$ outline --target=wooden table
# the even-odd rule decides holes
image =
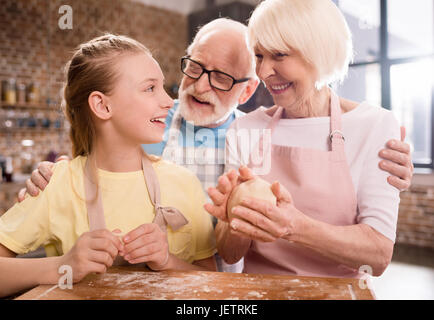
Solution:
[[[134,300],[139,299],[150,300],[155,299],[159,300],[174,299],[186,300],[190,299],[221,300],[262,300],[323,299],[368,300],[375,299],[373,292],[368,288],[362,290],[359,286],[359,280],[355,279],[324,278],[274,275],[247,274],[195,271],[171,271],[153,272],[131,267],[112,267],[104,274],[93,274],[89,275],[79,283],[74,284],[72,289],[62,289],[57,285],[41,285],[18,297],[17,300],[58,300],[107,299]]]

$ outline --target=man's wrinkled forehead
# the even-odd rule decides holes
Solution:
[[[193,44],[191,52],[190,51],[191,58],[200,62],[208,69],[213,69],[225,72],[237,77],[243,77],[248,71],[249,53],[244,41],[244,35],[235,33],[228,30],[215,30],[204,35]]]

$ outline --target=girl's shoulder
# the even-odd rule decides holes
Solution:
[[[50,180],[50,184],[53,183],[60,183],[65,182],[73,178],[82,176],[83,169],[86,157],[79,156],[71,160],[62,160],[55,163],[52,170],[52,176]]]
[[[62,172],[66,171],[68,169],[78,170],[80,168],[82,169],[84,164],[87,158],[82,156],[78,156],[71,160],[63,160],[59,161],[54,164],[53,171]]]

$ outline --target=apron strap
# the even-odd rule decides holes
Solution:
[[[339,99],[338,95],[334,91],[330,89],[331,97],[330,95],[331,112],[330,129],[330,133],[329,138],[331,142],[331,151],[344,151],[344,142],[345,138],[341,130],[341,111]]]
[[[145,179],[147,187],[151,202],[154,206],[155,212],[155,216],[153,222],[159,225],[160,228],[165,232],[168,224],[174,231],[189,223],[188,221],[182,213],[177,209],[173,207],[165,207],[161,206],[160,186],[159,185],[158,178],[155,171],[152,166],[150,159],[145,155],[143,155],[142,160],[142,166]]]
[[[160,203],[160,188],[157,176],[152,166],[151,161],[144,153],[142,159],[142,168],[150,199],[155,211],[154,223],[158,224],[161,229],[166,232],[168,224],[174,231],[189,223],[188,221],[182,213],[177,209],[173,207],[162,207]],[[106,228],[101,192],[94,182],[97,180],[92,177],[92,172],[90,169],[90,162],[88,158],[85,165],[84,172],[84,182],[86,202],[90,231]]]
[[[100,187],[98,189],[95,182],[97,178],[93,176],[92,171],[90,167],[90,161],[88,156],[85,164],[84,173],[84,179],[85,199],[87,210],[89,222],[90,231],[102,229],[106,229],[103,205],[102,200]]]
[[[330,88],[330,103],[331,107],[330,126],[330,131],[329,138],[331,142],[332,159],[336,161],[340,161],[344,159],[344,136],[341,130],[341,112],[339,98],[335,92]],[[271,140],[272,134],[282,115],[283,111],[282,107],[278,106],[271,119],[264,130],[271,130],[270,135],[266,144],[264,148],[264,133],[261,134],[258,142],[252,151],[257,150],[258,155],[264,154],[263,151],[267,147],[266,152],[271,152]],[[253,167],[250,157],[248,166]]]
[[[260,156],[266,154],[262,151],[266,148],[266,152],[271,152],[271,145],[272,145],[271,141],[273,132],[281,117],[283,111],[283,107],[278,106],[274,113],[271,120],[269,122],[266,127],[260,135],[259,139],[257,143],[250,154],[248,163],[248,167],[252,168],[255,166],[253,163],[251,158],[256,150],[256,155],[260,157]],[[264,133],[267,133],[267,141],[264,147]],[[261,162],[259,165],[262,165],[263,158]],[[239,158],[242,159],[242,157]]]
[[[271,130],[271,132],[273,132],[276,126],[281,118],[283,111],[283,107],[279,106],[277,106],[277,108],[272,117],[272,118],[268,124],[266,128]]]

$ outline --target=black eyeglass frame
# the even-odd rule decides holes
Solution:
[[[205,68],[202,64],[190,58],[190,56],[185,56],[181,58],[181,69],[182,73],[191,78],[197,80],[205,73],[208,74],[208,79],[210,86],[218,90],[227,92],[228,91],[232,90],[233,86],[236,84],[240,83],[245,82],[251,79],[251,78],[247,77],[249,78],[236,79],[232,76],[224,72],[217,70],[209,70]],[[230,88],[228,89],[222,89],[215,86],[211,83],[211,79],[210,74],[213,72],[218,73],[227,76],[233,80],[232,84]],[[197,77],[193,77],[190,75],[184,72],[183,67],[184,62],[185,60],[189,60],[199,65],[202,69],[202,70],[201,74]]]

